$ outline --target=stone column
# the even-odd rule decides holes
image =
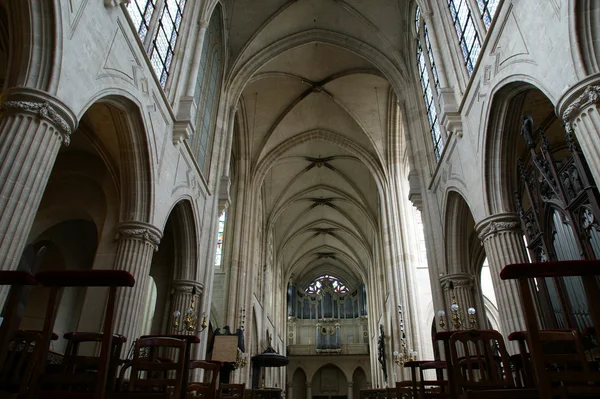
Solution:
[[[161,232],[153,226],[142,222],[124,222],[119,225],[116,238],[119,242],[114,269],[127,271],[135,277],[135,286],[131,288],[119,288],[117,293],[114,331],[127,337],[129,343],[138,338],[139,325],[146,295],[149,274],[153,252],[157,250],[160,242]]]
[[[592,175],[597,185],[600,185],[600,112],[599,108],[600,104],[600,86],[588,85],[579,96],[572,98],[582,89],[578,84],[574,90],[563,97],[562,105],[567,106],[563,113],[563,120],[568,136],[575,134],[579,142],[582,151],[589,166]]]
[[[286,387],[287,387],[286,391],[285,396],[286,399],[293,399],[293,384],[290,382],[288,382]]]
[[[508,264],[528,262],[520,220],[517,214],[505,213],[491,216],[479,222],[475,227],[481,241],[485,248],[485,252],[488,259],[490,270],[500,316],[501,332],[506,336],[512,332],[525,329],[525,323],[520,301],[520,294],[516,280],[501,280],[499,276],[502,268]]]
[[[308,383],[307,381],[306,386],[306,399],[312,399],[312,383]]]
[[[173,326],[174,317],[173,313],[177,311],[181,313],[181,316],[179,322],[179,330],[185,327],[182,320],[191,305],[192,297],[194,298],[195,314],[197,318],[196,330],[195,334],[198,335],[198,331],[201,329],[202,317],[199,311],[199,299],[203,291],[203,284],[190,280],[175,280],[172,282],[171,297],[171,303],[168,322],[169,328],[172,333],[186,334],[186,331],[176,331]]]
[[[348,382],[348,388],[347,395],[347,399],[353,399],[353,382]]]
[[[73,111],[59,100],[44,92],[26,88],[11,88],[4,92],[0,105],[1,114],[0,119],[0,270],[12,270],[16,269],[26,242],[53,166],[60,147],[69,144],[71,133],[76,129],[77,119]],[[0,287],[0,307],[4,300],[9,287]]]
[[[458,312],[462,320],[463,326],[468,327],[468,315],[467,311],[469,307],[475,307],[476,302],[473,293],[474,279],[473,275],[466,273],[455,273],[441,276],[440,280],[443,290],[447,308],[446,313],[446,320],[447,328],[451,329],[455,329],[452,320],[452,315],[451,308],[454,298],[459,307]]]

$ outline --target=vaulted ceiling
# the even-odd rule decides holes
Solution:
[[[408,22],[410,13],[408,0],[225,0],[230,30],[229,42],[230,60],[228,78],[230,82],[251,66],[255,68],[241,91],[240,104],[246,118],[247,156],[253,168],[269,160],[261,188],[268,229],[272,229],[276,254],[286,277],[293,274],[301,289],[322,274],[334,275],[351,289],[366,279],[368,267],[372,264],[380,222],[381,197],[377,172],[385,169],[389,129],[389,107],[395,100],[389,72],[378,66],[383,62],[392,65],[398,76],[407,76],[403,60],[409,33]],[[369,52],[380,58],[378,63],[366,57]]]

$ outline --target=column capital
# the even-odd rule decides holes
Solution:
[[[500,233],[508,231],[521,232],[521,221],[517,213],[502,213],[500,214],[493,215],[482,220],[476,224],[475,229],[482,243]]]
[[[11,114],[20,113],[32,114],[51,123],[55,128],[60,137],[61,142],[65,145],[69,145],[72,132],[78,127],[78,121],[76,115],[71,109],[60,100],[53,96],[43,91],[22,87],[15,87],[7,90],[2,96],[0,100],[0,111]]]
[[[199,282],[191,280],[172,280],[172,287],[173,293],[192,294],[194,287],[196,290],[196,295],[201,295],[203,292],[204,285]]]
[[[567,107],[562,114],[562,118],[564,123],[570,128],[570,125],[573,120],[582,110],[586,106],[592,104],[596,104],[600,103],[600,86],[596,85],[587,85],[581,94],[574,99]]]
[[[126,222],[121,222],[117,228],[117,232],[114,240],[136,239],[145,241],[153,246],[156,252],[158,250],[158,246],[163,233],[154,226],[147,223],[134,221],[128,221]]]
[[[468,273],[458,272],[460,273],[454,273],[440,276],[440,282],[443,289],[446,290],[450,289],[451,284],[453,288],[460,287],[472,288],[474,284],[474,276]]]

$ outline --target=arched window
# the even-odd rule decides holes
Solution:
[[[415,23],[417,34],[417,51],[416,55],[418,71],[428,118],[430,126],[430,132],[433,143],[433,150],[436,161],[440,159],[443,148],[443,142],[438,120],[436,99],[440,89],[438,75],[428,31],[425,22],[421,17],[420,9],[417,6]],[[433,82],[436,92],[433,91],[431,82]],[[422,43],[425,43],[425,49],[423,49]]]
[[[219,220],[218,230],[217,245],[215,262],[215,266],[220,266],[222,262],[222,252],[223,246],[224,230],[224,226],[226,218],[226,214],[224,211]]]
[[[159,80],[161,87],[165,87],[179,34],[179,30],[182,18],[186,0],[132,0],[126,7],[139,36],[142,41],[150,59],[152,67]]]
[[[197,118],[196,131],[189,144],[192,152],[200,169],[205,173],[210,157],[210,146],[215,129],[222,75],[223,63],[222,25],[220,8],[218,6],[214,11],[204,38],[203,47],[196,85],[195,96],[198,111]]]

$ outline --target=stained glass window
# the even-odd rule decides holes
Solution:
[[[222,255],[224,232],[224,226],[226,218],[226,214],[224,211],[219,220],[218,232],[217,243],[216,255],[215,262],[215,266],[220,266],[222,261]]]
[[[311,294],[320,294],[326,287],[330,287],[333,291],[340,294],[344,294],[348,292],[347,288],[340,280],[335,277],[328,275],[324,275],[315,279],[309,286],[305,291]]]
[[[141,40],[144,41],[149,30],[150,22],[153,13],[156,5],[154,0],[132,0],[126,7]]]
[[[477,0],[478,5],[482,19],[487,30],[491,24],[499,2],[499,0]]]
[[[434,95],[432,90],[428,71],[422,46],[420,40],[417,43],[417,52],[416,56],[419,75],[420,80],[430,128],[430,133],[432,138],[434,153],[436,160],[440,159],[443,148],[442,136],[439,127],[437,113],[434,102]]]
[[[156,74],[159,78],[160,84],[164,88],[167,80],[174,52],[175,47],[178,37],[179,29],[186,0],[165,0],[165,4],[163,8],[161,16],[158,22],[158,28],[152,44],[149,54],[152,66]]]
[[[195,96],[198,106],[198,116],[195,135],[191,139],[189,144],[192,152],[200,169],[204,171],[208,162],[211,139],[214,133],[219,99],[219,90],[222,73],[222,37],[221,16],[220,9],[217,7],[213,13],[204,39],[202,55],[199,68],[195,91]]]
[[[146,49],[151,62],[152,68],[159,79],[160,85],[164,88],[166,84],[174,54],[175,47],[179,34],[179,30],[182,18],[186,0],[132,0],[126,7],[134,25],[142,42],[146,42],[147,35],[152,34],[152,41]],[[155,12],[159,13],[160,17],[152,21],[152,17]]]
[[[479,36],[474,23],[472,13],[467,4],[467,0],[448,0],[449,7],[451,15],[459,41],[460,48],[464,59],[468,74],[471,75],[478,56],[481,49],[481,44]]]

